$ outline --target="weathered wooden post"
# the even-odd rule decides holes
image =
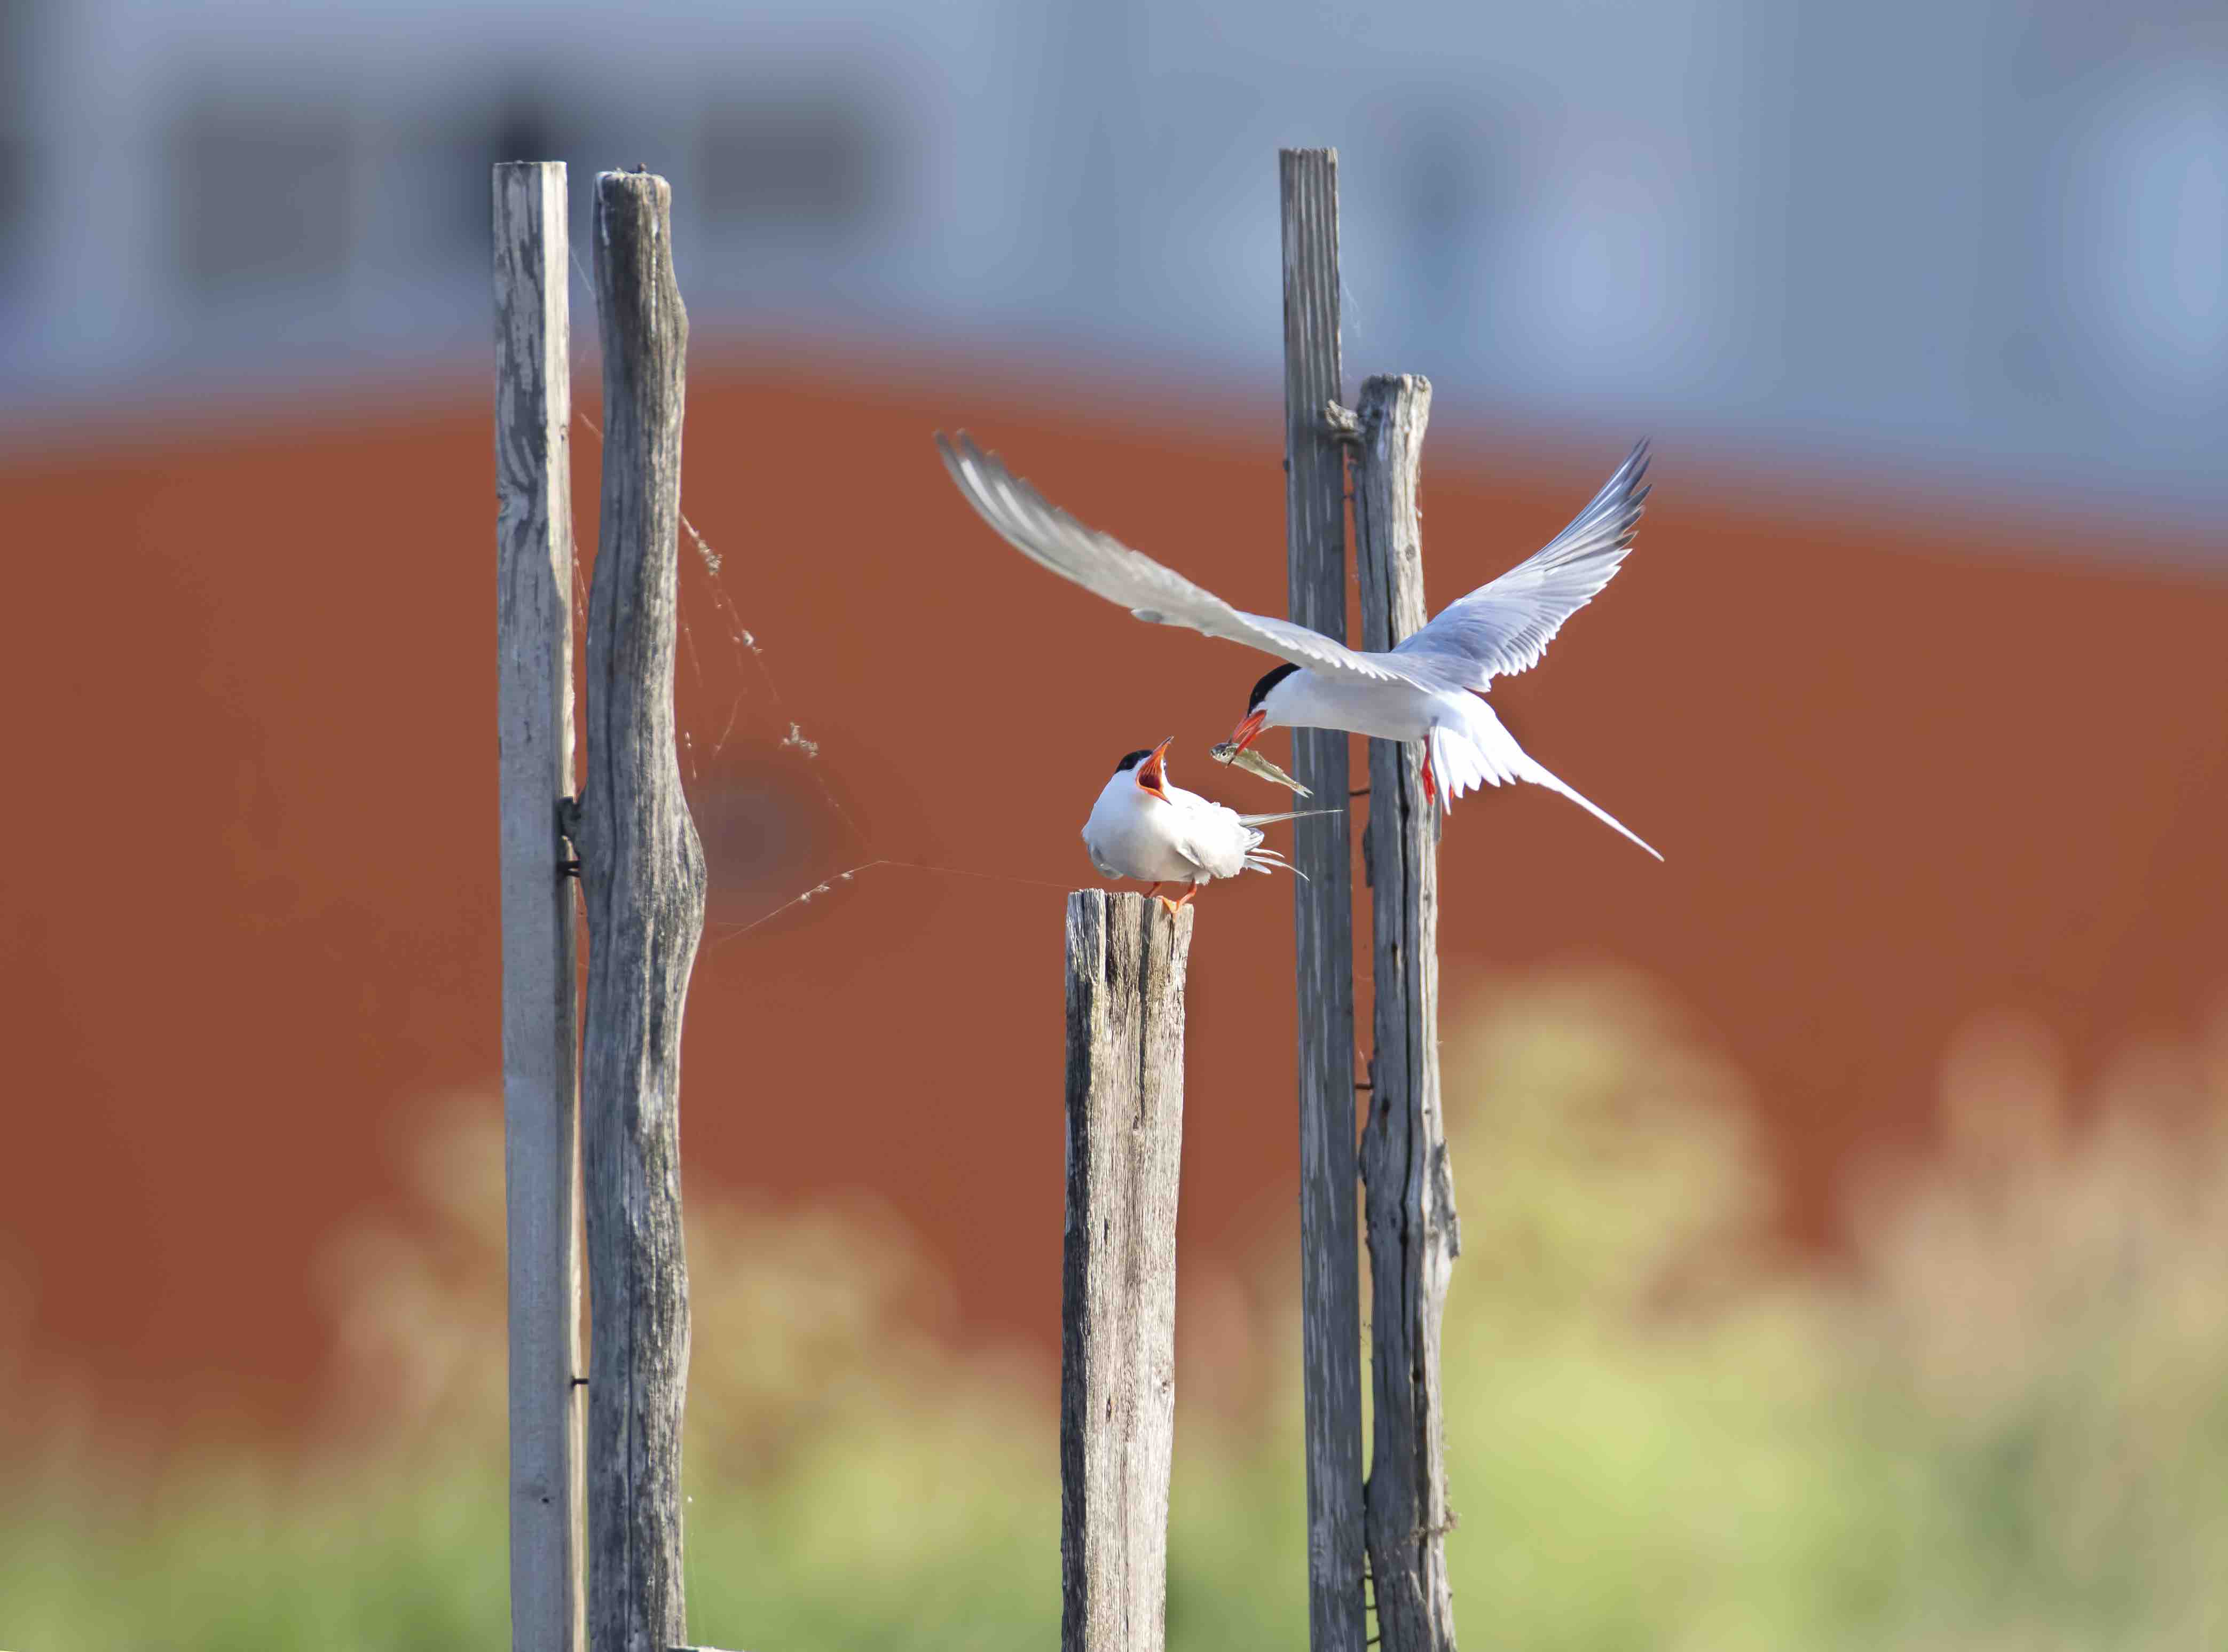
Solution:
[[[1061,1406],[1063,1652],[1160,1652],[1164,1643],[1168,1513],[1173,1433],[1175,1241],[1182,1117],[1185,985],[1194,912],[1170,914],[1145,896],[1089,890],[1070,894],[1066,912],[1066,1166]]]
[[[1365,1638],[1358,1246],[1356,1195],[1349,817],[1340,813],[1296,820],[1290,862],[1303,876],[1295,882],[1300,1095],[1303,1399],[1309,1536],[1310,1642],[1316,1652],[1362,1652]],[[1341,395],[1336,151],[1328,149],[1280,150],[1284,288],[1289,613],[1291,619],[1343,641],[1346,635],[1346,465],[1341,437],[1328,418]],[[1294,730],[1293,774],[1323,802],[1342,804],[1348,793],[1348,736],[1333,730]]]
[[[567,169],[562,163],[514,163],[493,169],[493,229],[496,373],[498,736],[508,1305],[509,1566],[513,1652],[580,1652],[583,1644],[578,1205],[576,899],[563,870],[558,809],[573,792],[572,595],[574,555],[571,502]]]
[[[705,861],[681,788],[673,709],[679,503],[687,322],[673,269],[669,186],[654,175],[612,172],[598,177],[594,267],[604,360],[604,433],[599,541],[587,626],[586,782],[567,828],[579,852],[590,937],[582,1102],[591,1331],[587,1460],[589,1645],[594,1652],[663,1652],[685,1642],[680,1446],[690,1332],[679,1190],[679,1063],[683,1006],[706,909]]]
[[[1460,1244],[1441,1104],[1437,1022],[1437,810],[1423,792],[1419,749],[1403,742],[1370,741],[1371,807],[1364,852],[1373,892],[1375,1005],[1371,1105],[1361,1150],[1372,1275],[1373,1446],[1366,1495],[1367,1542],[1381,1652],[1451,1652],[1456,1643],[1444,1539],[1449,1527],[1439,1336],[1448,1279]],[[1363,386],[1354,499],[1364,648],[1387,651],[1426,622],[1418,491],[1431,386],[1420,376],[1372,377]]]

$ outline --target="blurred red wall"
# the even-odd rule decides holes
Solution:
[[[16,743],[1,984],[14,1029],[0,1266],[26,1284],[33,1370],[82,1377],[111,1410],[156,1426],[228,1407],[253,1426],[297,1418],[327,1343],[313,1260],[334,1224],[398,1197],[409,1129],[447,1092],[497,1110],[490,437],[476,398],[431,412],[261,419],[16,459],[0,469],[19,557],[5,676]],[[1528,788],[1468,800],[1444,847],[1448,992],[1508,966],[1614,961],[1650,975],[1754,1077],[1803,1239],[1830,1236],[1837,1172],[1925,1126],[1943,1043],[1968,1013],[2007,1005],[2039,1013],[2089,1066],[2131,1037],[2186,1027],[2225,980],[2228,589],[2125,567],[2138,547],[2027,521],[1949,520],[1849,488],[1795,513],[1683,462],[1673,432],[1636,555],[1536,670],[1493,696],[1528,749],[1666,852],[1661,867],[1559,798]],[[683,1130],[692,1186],[877,1190],[949,1264],[970,1326],[1055,1337],[1060,1219],[1061,889],[1092,881],[1075,833],[1115,756],[1172,732],[1182,782],[1272,807],[1268,788],[1207,765],[1263,663],[1239,648],[1139,624],[1015,557],[953,496],[928,432],[965,423],[1066,505],[1251,607],[1282,611],[1282,495],[1272,389],[1175,430],[1142,404],[1079,418],[1060,399],[970,379],[939,394],[733,356],[699,363],[688,432],[686,511],[725,561],[716,584],[686,549],[682,712],[716,893],[688,1024]],[[1289,892],[1252,878],[1204,896],[1192,975],[1185,1253],[1212,1262],[1294,1206]],[[1494,431],[1437,436],[1425,482],[1434,604],[1495,573],[1550,536],[1623,455],[1509,452]],[[823,875],[882,857],[1037,883],[879,866],[744,934],[739,927]],[[580,532],[592,543],[596,442],[578,436]],[[1464,1197],[1489,1197],[1488,1166],[1463,1170]],[[794,718],[820,754],[778,744]]]

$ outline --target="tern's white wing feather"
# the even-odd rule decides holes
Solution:
[[[1436,665],[1453,686],[1482,691],[1495,677],[1519,673],[1535,665],[1563,623],[1606,584],[1632,546],[1649,488],[1642,485],[1650,459],[1649,443],[1643,439],[1588,506],[1555,539],[1529,559],[1449,606],[1394,649],[1392,658]]]
[[[1014,476],[995,454],[985,455],[963,431],[954,442],[938,433],[937,442],[945,464],[963,495],[996,532],[1029,558],[1150,622],[1185,626],[1210,636],[1238,641],[1328,677],[1374,682],[1406,681],[1430,690],[1447,686],[1445,667],[1435,660],[1419,660],[1412,666],[1385,656],[1359,654],[1313,630],[1284,620],[1243,612],[1173,571],[1081,522],[1043,498],[1026,480]]]

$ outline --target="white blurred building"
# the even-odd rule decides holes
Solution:
[[[1446,417],[1656,429],[1730,452],[1904,460],[1978,487],[2071,489],[2201,522],[2228,499],[2228,16],[2215,0],[1846,5],[1836,0],[1574,0],[1559,6],[1267,0],[848,0],[731,6],[650,0],[623,10],[578,0],[312,5],[262,0],[5,0],[0,28],[0,405],[17,428],[37,411],[168,393],[478,373],[486,360],[486,167],[495,158],[564,157],[576,172],[642,163],[673,179],[683,283],[700,329],[990,351],[1046,374],[1273,374],[1277,330],[1276,146],[1329,142],[1342,150],[1348,367],[1431,373]]]

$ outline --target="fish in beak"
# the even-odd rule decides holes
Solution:
[[[1231,743],[1236,752],[1242,752],[1262,733],[1267,719],[1267,711],[1257,708],[1247,714],[1237,726],[1232,735]]]
[[[1175,737],[1168,737],[1156,745],[1138,767],[1136,772],[1136,783],[1141,789],[1166,801],[1164,763],[1166,754]]]

